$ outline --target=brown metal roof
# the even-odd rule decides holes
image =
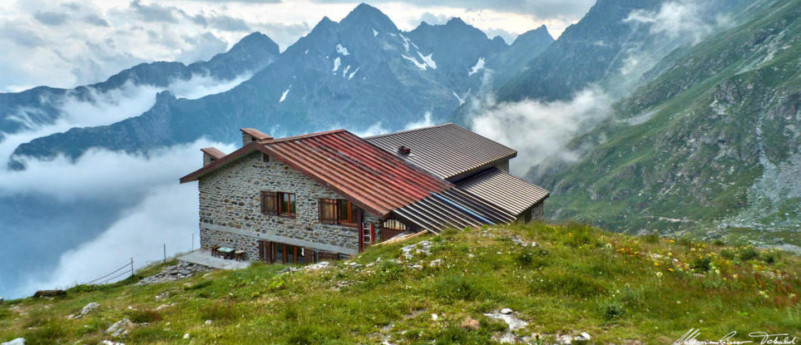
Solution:
[[[454,124],[446,124],[435,126],[393,133],[365,138],[369,142],[395,155],[402,157],[407,161],[420,167],[444,179],[449,179],[496,164],[501,161],[515,157],[518,153],[514,150],[459,126]],[[412,152],[408,155],[401,155],[397,153],[399,146],[409,147]]]
[[[501,209],[469,193],[456,188],[452,188],[439,193],[433,193],[428,197],[415,202],[394,211],[395,215],[417,225],[422,228],[434,232],[438,232],[446,228],[455,228],[476,227],[486,224],[508,223],[516,220],[516,216]]]
[[[330,131],[249,144],[241,149],[182,178],[181,183],[192,181],[256,150],[263,152],[308,176],[322,182],[328,187],[348,198],[360,207],[372,213],[382,216],[389,214],[391,211],[452,187],[450,183],[409,165],[399,158],[344,130]]]
[[[549,196],[548,191],[496,168],[492,168],[457,183],[460,188],[477,196],[513,214],[518,215],[533,205]]]

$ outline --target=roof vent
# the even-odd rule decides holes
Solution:
[[[398,147],[398,153],[402,155],[406,156],[410,155],[411,151],[411,148],[407,147],[402,145],[403,146]]]

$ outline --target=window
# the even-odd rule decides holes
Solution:
[[[296,213],[296,196],[294,193],[274,192],[270,192],[262,191],[261,196],[262,214],[280,215],[284,216],[295,217]]]
[[[338,221],[341,223],[355,224],[357,222],[355,221],[356,211],[351,202],[343,199],[338,199]]]
[[[403,231],[407,230],[406,224],[403,223],[395,219],[386,219],[383,223],[382,229],[387,229],[394,230]]]
[[[290,216],[294,217],[296,213],[296,197],[294,193],[278,193],[280,202],[279,208],[279,212],[277,212],[281,215]]]
[[[337,199],[319,199],[319,219],[321,223],[333,224],[337,223]]]
[[[359,209],[349,201],[344,199],[320,199],[319,204],[320,208],[319,213],[320,222],[332,224],[340,224],[354,226],[358,224],[357,218],[358,218]]]

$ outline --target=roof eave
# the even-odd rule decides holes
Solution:
[[[213,172],[234,161],[256,150],[263,151],[263,144],[256,142],[252,142],[235,151],[187,175],[180,178],[179,183],[186,183],[195,181],[209,173]]]

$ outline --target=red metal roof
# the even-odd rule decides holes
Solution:
[[[382,216],[389,214],[393,210],[430,196],[430,194],[440,192],[453,186],[448,182],[440,179],[431,174],[408,165],[401,159],[344,130],[335,130],[250,144],[219,160],[182,178],[181,183],[197,180],[204,175],[256,150],[261,151],[314,179],[320,181],[333,190],[348,198],[360,207],[372,213]]]

